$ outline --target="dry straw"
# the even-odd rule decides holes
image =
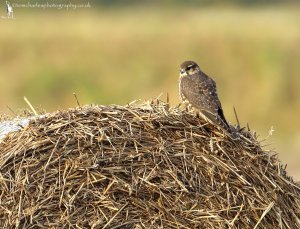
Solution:
[[[207,123],[190,112],[168,107],[166,103],[158,103],[123,106],[87,106],[60,112],[32,121],[25,129],[8,135],[0,145],[0,228],[300,228],[300,188],[286,174],[277,157],[263,149],[253,135],[245,130],[239,130],[242,139],[233,141],[215,126]]]

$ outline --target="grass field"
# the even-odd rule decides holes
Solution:
[[[179,65],[184,59],[195,59],[202,69],[216,79],[221,100],[228,120],[235,123],[232,105],[236,107],[242,125],[248,123],[264,137],[268,135],[269,128],[274,125],[275,133],[271,140],[272,146],[278,149],[280,157],[287,163],[292,175],[300,179],[300,170],[298,166],[300,159],[300,123],[298,119],[300,111],[300,92],[298,88],[300,84],[300,67],[299,63],[300,53],[300,14],[298,5],[293,7],[243,8],[170,8],[146,7],[98,9],[68,11],[15,9],[15,20],[1,19],[0,48],[0,112],[10,113],[7,106],[16,111],[26,106],[23,100],[25,94],[35,107],[42,107],[48,111],[77,106],[72,92],[76,92],[81,104],[91,103],[106,104],[124,104],[136,99],[147,99],[158,96],[162,92],[170,94],[172,104],[178,104],[177,85]]]

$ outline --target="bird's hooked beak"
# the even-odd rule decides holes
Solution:
[[[185,72],[185,70],[184,69],[180,69],[180,74],[184,74]]]

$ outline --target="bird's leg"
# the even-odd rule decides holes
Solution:
[[[193,112],[194,110],[193,106],[189,103],[187,103],[187,108],[186,106],[187,112]]]
[[[183,109],[184,110],[187,112],[189,111],[188,106],[189,106],[188,102],[184,101],[182,101],[179,106],[181,107],[182,105]]]

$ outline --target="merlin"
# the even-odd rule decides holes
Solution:
[[[199,111],[200,115],[209,121],[217,125],[227,133],[231,133],[231,129],[225,118],[217,93],[215,81],[199,69],[201,68],[193,61],[186,61],[181,64],[180,68],[179,89],[180,96],[183,103]]]

